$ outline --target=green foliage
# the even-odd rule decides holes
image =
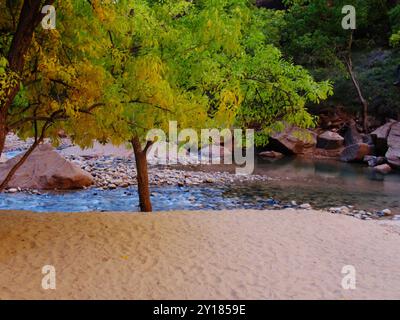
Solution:
[[[258,129],[257,144],[264,144],[272,128],[286,122],[303,127],[314,126],[315,120],[307,111],[308,102],[318,103],[333,92],[329,82],[316,83],[306,70],[285,60],[277,47],[282,40],[280,34],[286,23],[284,13],[258,9],[246,0],[159,1],[149,0],[91,0],[66,0],[54,2],[57,9],[57,30],[43,30],[38,26],[26,59],[26,66],[20,80],[23,85],[10,110],[9,124],[18,124],[16,128],[21,136],[33,135],[32,117],[38,118],[39,128],[46,119],[56,114],[50,136],[57,140],[57,131],[62,128],[78,145],[87,146],[95,139],[118,143],[126,141],[137,135],[143,140],[149,129],[158,128],[168,131],[169,120],[177,120],[180,127],[199,129],[206,127],[254,127]],[[9,10],[4,10],[0,15],[6,16],[4,28],[15,31],[15,24],[9,16]],[[2,40],[2,51],[7,52],[12,32]],[[11,80],[3,59],[2,63],[3,79]]]
[[[400,46],[400,4],[390,10],[389,15],[393,33],[390,39],[391,45],[395,47]]]

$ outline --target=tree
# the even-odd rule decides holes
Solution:
[[[245,127],[252,122],[262,122],[259,138],[261,143],[275,123],[284,121],[306,127],[313,125],[313,119],[307,112],[306,103],[326,98],[331,90],[328,82],[318,83],[302,68],[285,61],[274,43],[279,41],[278,32],[271,38],[267,31],[278,30],[277,24],[281,23],[280,14],[258,8],[244,0],[162,1],[147,0],[91,1],[67,0],[54,3],[57,7],[57,30],[46,31],[35,29],[28,47],[23,70],[18,73],[18,93],[9,104],[6,129],[14,128],[22,138],[34,135],[41,141],[44,136],[41,132],[56,140],[58,130],[63,129],[79,146],[88,146],[95,139],[117,143],[130,141],[134,150],[137,172],[139,199],[141,211],[152,211],[149,190],[147,152],[154,141],[146,139],[148,130],[158,128],[168,133],[170,120],[177,121],[180,128],[216,128]],[[9,62],[2,60],[2,67],[7,74],[4,78],[10,81]],[[23,23],[21,18],[14,23]]]
[[[368,101],[365,97],[353,66],[352,55],[355,50],[364,49],[374,45],[388,45],[389,22],[388,13],[392,1],[380,1],[368,0],[352,1],[351,5],[356,8],[356,30],[345,30],[342,26],[342,20],[345,16],[341,10],[350,3],[343,1],[336,1],[318,0],[314,1],[300,0],[289,0],[285,2],[289,8],[286,18],[287,26],[283,40],[285,53],[293,57],[296,62],[313,69],[325,69],[324,74],[338,73],[347,74],[347,78],[351,80],[363,109],[362,114],[364,131],[368,133]]]
[[[96,38],[96,24],[99,18],[93,13],[77,18],[81,13],[82,1],[72,1],[54,2],[58,10],[57,28],[53,30],[43,30],[39,24],[41,17],[43,17],[41,5],[53,3],[49,1],[45,2],[19,1],[7,1],[7,7],[0,13],[7,15],[1,28],[9,31],[2,33],[1,41],[0,76],[3,85],[0,94],[2,119],[0,153],[3,149],[5,136],[11,129],[22,137],[35,136],[35,142],[22,159],[10,173],[6,180],[10,179],[13,173],[45,137],[49,137],[57,142],[59,129],[65,129],[79,145],[89,145],[94,137],[102,133],[102,128],[97,125],[104,116],[100,107],[105,106],[106,100],[103,88],[107,88],[107,74],[102,65],[100,47]],[[6,181],[0,185],[0,191],[7,185]],[[107,117],[112,118],[113,112],[108,110]]]

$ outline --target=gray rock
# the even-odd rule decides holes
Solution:
[[[312,208],[310,204],[306,203],[302,204],[298,207],[301,209],[306,210],[310,210]]]
[[[386,157],[390,165],[397,168],[400,168],[400,122],[395,122],[391,127],[387,142],[388,142],[388,150],[386,154]]]
[[[344,144],[344,138],[337,133],[331,131],[327,131],[317,137],[317,148],[326,149],[330,150],[335,149],[341,148]]]

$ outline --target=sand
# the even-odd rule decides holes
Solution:
[[[313,211],[243,211],[229,212],[178,212],[147,214],[114,213],[44,214],[17,212],[0,212],[0,299],[400,299],[400,232],[398,226],[382,224],[374,221],[362,221],[349,217]],[[56,270],[56,290],[41,289],[43,265],[53,265]],[[344,265],[353,265],[356,269],[356,290],[344,290],[341,285],[343,276],[342,269]]]

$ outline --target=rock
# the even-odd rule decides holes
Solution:
[[[6,191],[9,193],[17,193],[19,191],[18,188],[11,188]]]
[[[282,153],[274,151],[266,151],[259,153],[259,156],[265,158],[271,158],[278,159],[284,157],[284,155]]]
[[[354,121],[350,122],[352,123],[346,125],[344,133],[344,142],[345,146],[350,146],[356,144],[362,143],[363,142],[361,134],[358,131],[356,125]]]
[[[3,163],[7,161],[7,158],[5,154],[3,154],[5,153],[1,154],[0,159],[0,163]]]
[[[301,209],[306,210],[310,210],[312,208],[310,204],[306,203],[304,204],[302,204],[298,207]]]
[[[393,169],[389,166],[391,165],[385,164],[383,164],[381,165],[376,166],[372,169],[375,171],[382,174],[389,174],[392,170]]]
[[[380,212],[386,216],[388,216],[392,215],[392,211],[389,209],[385,209]]]
[[[277,132],[271,135],[270,140],[270,145],[276,150],[284,154],[311,154],[315,149],[317,141],[316,140],[317,135],[313,132],[309,130],[303,129],[293,126],[289,126],[287,125],[283,131]]]
[[[89,174],[70,162],[67,161],[54,150],[51,145],[44,144],[39,146],[29,157],[26,161],[18,170],[14,176],[8,184],[9,188],[39,189],[50,190],[57,189],[61,190],[72,189],[78,189],[89,186],[93,184],[93,177]],[[9,160],[5,163],[0,165],[0,180],[4,179],[11,169],[20,159],[22,154]]]
[[[349,207],[343,206],[339,208],[341,214],[348,214],[350,213],[350,209],[348,208]]]
[[[373,153],[373,147],[367,144],[363,143],[359,143],[346,147],[342,152],[340,158],[341,161],[346,162],[352,162],[361,161],[363,160],[365,156],[370,155]]]
[[[317,148],[326,149],[330,150],[335,149],[341,148],[344,144],[344,138],[340,135],[337,133],[331,131],[327,131],[317,137]]]
[[[388,145],[388,150],[386,154],[386,157],[390,165],[396,168],[400,168],[400,122],[395,122],[391,127],[387,141]]]
[[[385,155],[388,149],[388,137],[393,125],[397,122],[393,120],[391,120],[391,121],[380,127],[371,133],[372,138],[373,138],[376,149],[378,155]]]
[[[363,161],[369,163],[367,164],[371,167],[376,167],[376,166],[384,164],[386,161],[387,160],[383,157],[379,157],[368,155],[364,157]]]

